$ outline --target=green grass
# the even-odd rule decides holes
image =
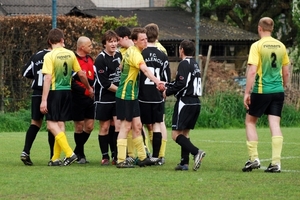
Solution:
[[[198,146],[207,152],[207,156],[203,160],[203,164],[197,172],[193,171],[191,165],[189,171],[173,171],[180,158],[180,148],[170,137],[170,129],[168,139],[165,165],[142,168],[137,167],[133,169],[118,169],[114,166],[100,166],[100,153],[96,129],[92,134],[86,145],[86,154],[90,163],[86,165],[75,164],[65,167],[48,167],[49,153],[46,131],[39,133],[31,151],[31,156],[34,166],[25,166],[19,159],[23,146],[25,133],[0,133],[0,150],[1,154],[0,171],[0,199],[133,199],[209,199],[299,199],[300,193],[299,187],[300,183],[299,154],[300,137],[298,128],[283,128],[284,138],[284,143],[282,155],[282,173],[276,174],[263,173],[263,169],[269,164],[271,155],[271,142],[269,128],[259,128],[259,155],[261,160],[262,168],[249,173],[243,173],[241,170],[247,158],[247,154],[244,129],[198,129],[191,132],[191,140]],[[67,132],[70,145],[74,148],[73,133]]]

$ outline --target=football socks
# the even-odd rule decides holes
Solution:
[[[281,136],[273,136],[272,139],[272,163],[273,165],[278,164],[280,164],[281,154],[283,141],[283,137]]]
[[[143,137],[141,136],[139,136],[135,138],[134,137],[133,142],[137,151],[138,157],[142,162],[146,157],[146,153],[145,148],[143,141]]]
[[[118,163],[124,162],[126,158],[127,143],[127,139],[118,139],[117,142],[118,159]]]
[[[257,152],[258,141],[247,141],[247,146],[249,158],[252,163],[256,158],[258,158],[258,150]]]

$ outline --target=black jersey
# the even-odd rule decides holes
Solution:
[[[97,57],[95,60],[94,66],[96,67],[95,82],[95,87],[94,85],[95,91],[95,102],[98,103],[115,103],[115,92],[109,91],[108,88],[113,84],[117,86],[119,85],[120,77],[121,74],[120,65],[122,58],[122,54],[118,51],[116,52],[114,56],[112,56],[108,55],[105,51],[102,51]]]
[[[170,79],[170,70],[169,65],[168,58],[165,53],[161,51],[156,47],[146,47],[142,52],[143,57],[148,68],[154,75],[156,77],[160,80],[168,82]],[[148,78],[141,72],[140,75],[139,93],[138,98],[140,102],[149,103],[156,103],[163,102],[163,98],[162,94],[156,87],[155,83]]]
[[[173,94],[176,98],[185,97],[197,97],[201,96],[201,74],[200,69],[197,63],[194,58],[188,57],[190,58],[186,58],[179,63],[175,81],[171,83],[167,86],[166,95],[169,96]]]
[[[42,68],[44,59],[44,55],[49,52],[51,51],[47,49],[44,49],[34,54],[29,60],[23,68],[22,71],[22,76],[33,80],[32,83],[31,87],[34,91],[33,92],[34,95],[40,95],[42,94],[43,84],[43,79]]]

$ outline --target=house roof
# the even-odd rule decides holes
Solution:
[[[144,26],[150,23],[156,23],[159,27],[160,31],[159,36],[160,40],[174,40],[191,39],[195,39],[195,34],[196,30],[195,25],[195,15],[179,8],[173,8],[167,7],[163,8],[142,8],[138,9],[134,8],[130,9],[123,8],[121,9],[107,8],[103,9],[99,8],[93,9],[86,9],[82,11],[91,15],[100,16],[106,16],[104,15],[119,17],[121,16],[126,17],[137,15],[139,26]],[[258,35],[244,30],[239,28],[227,25],[227,24],[206,18],[201,17],[200,20],[200,29],[199,27],[200,37],[199,35],[201,41],[222,41],[224,42],[229,41],[233,42],[234,41],[239,42],[246,41],[251,43],[258,39]]]
[[[160,32],[160,41],[180,41],[183,39],[190,39],[195,40],[195,15],[179,8],[164,7],[140,8],[97,8],[91,0],[57,0],[57,13],[58,15],[75,13],[76,16],[107,16],[121,17],[119,16],[128,17],[137,15],[139,26],[144,26],[150,23],[155,23],[159,26]],[[201,17],[200,20],[199,36],[201,41],[210,43],[215,41],[227,43],[228,41],[232,42],[245,43],[249,44],[258,39],[258,35],[217,21]],[[45,14],[50,16],[52,13],[52,0],[0,0],[0,14],[11,15]]]
[[[3,15],[19,15],[38,14],[51,15],[52,13],[52,0],[0,0],[0,15],[2,10]],[[58,0],[56,1],[57,7],[57,13],[58,15],[62,15],[68,13],[72,8],[76,7],[82,10],[83,9],[91,9],[96,8],[95,4],[90,0]]]

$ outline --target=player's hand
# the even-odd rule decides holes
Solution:
[[[89,97],[93,99],[94,97],[94,91],[92,87],[90,87],[88,91],[89,91]]]
[[[245,93],[244,96],[244,107],[248,110],[249,109],[249,105],[251,104],[250,94],[249,93]]]
[[[48,113],[47,105],[47,101],[42,101],[40,105],[40,112],[44,114]]]
[[[158,90],[162,92],[165,91],[166,87],[165,89],[165,82],[161,81],[159,81],[156,85]]]

